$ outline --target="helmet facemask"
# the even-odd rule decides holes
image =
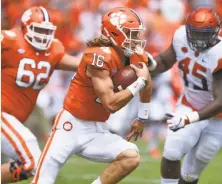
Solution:
[[[188,25],[186,25],[186,30],[188,42],[189,45],[192,50],[201,52],[204,51],[209,48],[215,45],[218,41],[218,35],[220,28],[218,25],[216,28],[212,28],[212,27],[198,29],[192,26]]]
[[[42,23],[32,23],[28,26],[27,27],[27,32],[25,35],[25,39],[34,47],[39,50],[47,50],[50,46],[54,38],[55,30],[56,30],[56,26],[55,26],[50,22],[44,22]]]
[[[145,48],[146,44],[146,40],[143,40],[139,38],[141,33],[142,32],[146,29],[142,26],[139,26],[142,28],[130,28],[122,26],[117,26],[117,30],[121,32],[121,33],[124,38],[121,45],[117,44],[117,41],[115,41],[115,36],[119,36],[120,35],[114,35],[115,33],[112,32],[112,33],[114,36],[113,38],[106,28],[104,28],[104,30],[111,42],[115,45],[117,45],[123,49],[125,56],[130,57],[135,52],[140,52]],[[104,34],[103,37],[106,37]]]
[[[131,28],[123,27],[119,28],[119,30],[123,35],[125,38],[125,39],[122,43],[122,45],[121,45],[124,50],[124,54],[129,57],[130,56],[135,52],[137,52],[139,49],[140,51],[144,49],[146,45],[146,40],[144,40],[140,39],[140,36],[141,32],[145,30],[145,29],[142,25],[141,28]]]

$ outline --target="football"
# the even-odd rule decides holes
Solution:
[[[114,91],[117,92],[125,89],[130,85],[137,80],[137,76],[135,71],[129,66],[125,66],[125,67],[118,71],[113,77]],[[137,64],[135,64],[136,67],[141,68],[144,66],[140,63]]]

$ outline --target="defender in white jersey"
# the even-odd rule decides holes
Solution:
[[[203,7],[192,11],[187,20],[186,25],[181,27],[176,31],[170,48],[153,59],[153,63],[157,64],[153,72],[154,75],[165,71],[172,67],[177,59],[181,75],[184,80],[184,93],[177,106],[175,114],[169,114],[170,118],[167,122],[169,127],[173,131],[170,131],[166,140],[163,154],[161,170],[162,177],[161,184],[178,184],[184,184],[189,183],[196,184],[200,175],[204,168],[213,158],[222,145],[222,70],[222,42],[218,36],[220,28],[220,22],[218,17],[212,9]],[[180,161],[187,152],[187,154],[180,174]],[[181,179],[179,179],[181,173]]]

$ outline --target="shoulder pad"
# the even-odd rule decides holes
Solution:
[[[173,38],[173,44],[174,48],[176,48],[178,44],[179,45],[183,44],[186,40],[186,30],[184,25],[182,26],[180,26],[175,32]]]
[[[13,42],[17,39],[18,33],[17,35],[16,31],[12,30],[2,30],[1,35],[1,45],[3,49],[9,47],[13,44],[14,44]]]

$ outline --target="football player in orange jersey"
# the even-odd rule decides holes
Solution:
[[[138,79],[132,84],[120,92],[114,93],[114,88],[111,77],[120,69],[131,62],[131,60],[143,51],[145,44],[145,40],[141,40],[139,36],[144,29],[141,19],[133,10],[126,8],[115,8],[107,11],[102,18],[102,36],[87,42],[88,47],[84,53],[78,69],[77,73],[71,82],[69,90],[65,98],[64,106],[57,116],[55,122],[51,135],[47,142],[42,155],[39,161],[38,167],[32,183],[35,184],[53,184],[61,167],[71,155],[75,154],[93,161],[106,162],[111,163],[92,184],[115,184],[129,174],[139,165],[140,159],[137,146],[131,143],[119,136],[109,132],[107,124],[105,122],[108,118],[110,114],[115,112],[124,107],[138,92],[140,95],[140,105],[138,117],[132,124],[132,131],[127,137],[128,141],[133,135],[138,136],[142,131],[144,127],[144,123],[148,117],[148,110],[151,93],[151,81],[147,66],[144,62],[142,70],[132,65],[131,66],[136,72]],[[141,56],[137,58],[137,62],[144,61]]]
[[[216,13],[211,8],[201,7],[192,11],[188,17],[185,25],[176,30],[171,46],[164,52],[155,58],[158,66],[154,69],[154,73],[161,73],[169,69],[177,60],[181,76],[184,81],[184,92],[177,105],[175,114],[169,114],[168,127],[174,131],[169,131],[165,144],[164,149],[161,167],[162,180],[161,181],[162,184],[179,184],[193,184],[197,183],[200,175],[207,164],[211,161],[222,146],[222,58],[222,42],[218,35],[220,28],[220,20]],[[180,173],[180,161],[186,153],[186,155]],[[179,179],[181,173],[181,179]]]
[[[54,38],[54,34],[57,27],[50,22],[50,16],[45,8],[41,7],[33,7],[24,12],[21,19],[21,30],[16,28],[9,30],[3,30],[1,37],[1,54],[2,58],[1,73],[2,78],[1,85],[2,110],[1,117],[1,126],[2,130],[1,143],[2,153],[15,161],[9,163],[3,164],[1,168],[2,177],[1,179],[2,183],[13,182],[25,179],[34,174],[37,164],[38,159],[41,153],[35,136],[26,128],[23,124],[32,111],[36,103],[36,100],[40,91],[47,83],[54,69],[58,69],[74,71],[77,69],[80,59],[76,58],[64,53],[64,48],[60,41]]]

